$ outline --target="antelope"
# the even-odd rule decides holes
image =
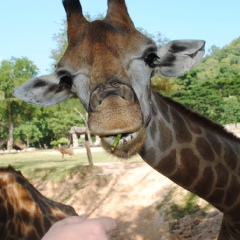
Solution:
[[[75,158],[74,150],[69,148],[61,147],[55,147],[55,149],[59,151],[62,155],[62,159],[64,159],[64,154],[67,154],[71,156],[69,160],[72,158],[73,155]]]

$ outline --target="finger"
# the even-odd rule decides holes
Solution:
[[[74,216],[68,217],[62,220],[55,223],[54,226],[61,227],[67,225],[76,223],[80,223],[86,220],[87,216],[85,214],[78,216]]]
[[[96,223],[100,225],[104,230],[107,233],[115,229],[117,225],[114,219],[113,219],[109,217],[99,217],[101,218],[90,219],[88,220],[95,224]]]

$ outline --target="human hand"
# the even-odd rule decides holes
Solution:
[[[84,240],[109,240],[107,233],[115,229],[116,227],[116,223],[113,219],[109,217],[105,217],[89,219],[84,215],[79,216],[72,216],[59,221],[52,225],[52,226],[44,236],[42,240]]]

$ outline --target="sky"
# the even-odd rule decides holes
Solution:
[[[149,33],[155,35],[159,32],[164,36],[170,40],[183,39],[202,39],[206,41],[206,48],[207,50],[213,45],[220,47],[227,45],[234,39],[240,37],[240,13],[239,15],[240,4],[240,0],[126,0],[129,13],[136,27],[141,27]],[[6,0],[8,1],[0,0],[0,61],[4,59],[8,60],[12,57],[26,57],[34,62],[34,64],[38,67],[40,75],[48,74],[52,61],[50,57],[51,51],[56,48],[56,43],[53,39],[54,34],[59,33],[62,27],[61,23],[65,17],[65,13],[61,0]],[[107,8],[107,0],[81,0],[84,13],[89,13],[92,17],[96,16],[100,13],[105,15]]]

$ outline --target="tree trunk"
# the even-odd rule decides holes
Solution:
[[[26,134],[27,149],[28,147],[29,149],[29,134]]]
[[[90,146],[88,135],[89,134],[85,134],[85,145],[87,153],[88,161],[90,166],[93,166],[93,162],[92,157]]]
[[[7,149],[8,151],[12,150],[13,146],[13,142],[14,138],[13,136],[14,124],[12,118],[11,105],[12,104],[8,103],[8,111],[9,127],[9,135],[7,145]]]

